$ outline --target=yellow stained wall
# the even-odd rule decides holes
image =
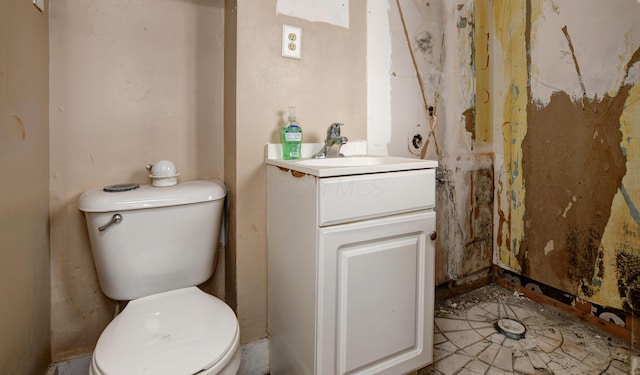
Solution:
[[[497,213],[496,232],[496,252],[500,261],[508,268],[519,271],[520,267],[515,258],[518,254],[520,241],[522,240],[524,211],[523,200],[523,178],[520,168],[522,161],[520,146],[526,132],[527,78],[526,40],[525,36],[526,26],[526,1],[495,0],[493,4],[493,28],[492,32],[494,44],[490,57],[493,88],[489,90],[493,99],[494,125],[497,135],[494,139],[495,152],[502,155],[503,166],[497,165],[497,192],[496,209]]]
[[[640,260],[640,217],[638,211],[640,203],[640,175],[636,172],[640,170],[640,143],[636,140],[640,140],[640,85],[636,85],[631,89],[629,97],[626,101],[626,107],[620,120],[623,136],[623,141],[621,145],[626,151],[627,161],[627,174],[622,178],[625,194],[620,189],[612,201],[611,216],[604,233],[600,250],[602,254],[602,277],[598,279],[599,284],[594,295],[587,298],[602,305],[620,308],[624,306],[626,294],[621,295],[619,288],[621,280],[623,285],[635,283],[635,289],[639,286],[637,278],[630,279],[620,271],[626,268],[636,268],[626,270],[638,274],[640,264],[631,262],[626,264],[619,264],[619,258],[623,253]],[[635,308],[639,310],[636,299]]]
[[[591,20],[611,21],[609,5],[597,1],[547,0],[512,1],[495,0],[491,3],[492,21],[491,73],[494,125],[496,134],[494,146],[497,157],[496,260],[499,265],[603,306],[623,309],[634,314],[638,311],[640,301],[631,297],[639,289],[637,265],[640,258],[640,215],[637,208],[640,201],[640,181],[637,176],[639,142],[638,126],[640,115],[637,76],[640,45],[640,34],[635,28],[632,15],[640,11],[640,5],[633,1],[621,1],[615,9],[622,16],[612,17],[619,23],[607,29],[594,29]],[[549,108],[556,108],[552,120],[564,115],[580,128],[568,129],[570,122],[561,120],[552,132],[540,133],[538,120]],[[580,142],[586,130],[586,150],[570,156],[571,148],[546,150],[543,146],[561,139],[569,145]],[[578,228],[577,232],[545,231],[535,219],[541,211],[548,221],[555,220],[569,228]],[[569,180],[563,190],[554,179],[564,167],[568,171],[585,170],[576,180]],[[608,207],[600,207],[606,179],[618,187]],[[569,194],[565,203],[560,204],[553,199],[542,199],[545,189],[559,189]],[[579,230],[602,216],[606,215],[602,233],[593,232],[583,233]],[[612,140],[605,132],[621,132],[621,141],[607,152],[601,145]],[[614,166],[627,171],[620,181],[611,180]],[[624,155],[624,165],[618,166],[616,156],[618,146]],[[551,164],[546,157],[549,150],[558,156]],[[599,110],[609,99],[618,103]],[[566,97],[565,108],[558,111],[560,100]],[[558,259],[566,259],[568,266],[558,266]],[[580,18],[573,17],[578,6],[582,14]],[[539,187],[530,191],[525,188],[526,184]],[[540,139],[540,134],[551,134],[547,140]],[[617,106],[622,107],[621,114],[617,117]],[[549,42],[551,37],[557,38],[558,43]],[[545,186],[544,178],[548,178],[551,184]],[[546,65],[547,61],[559,61],[555,64]],[[622,106],[617,98],[623,94]]]
[[[0,4],[0,164],[2,168],[0,183],[0,298],[3,302],[0,311],[0,373],[10,375],[44,374],[50,361],[49,320],[49,289],[50,285],[48,221],[49,207],[49,128],[48,113],[49,91],[48,52],[49,47],[48,12],[41,13],[29,1],[17,0],[2,0]]]
[[[492,88],[491,81],[492,78],[490,61],[491,57],[490,48],[490,43],[492,35],[491,31],[491,22],[493,18],[490,12],[488,1],[476,1],[474,4],[474,34],[473,38],[474,44],[474,53],[475,59],[474,63],[476,84],[475,89],[475,125],[476,139],[483,144],[492,144],[493,138],[493,127],[492,129],[493,118],[491,110],[491,92]]]

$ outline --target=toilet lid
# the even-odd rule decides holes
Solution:
[[[95,362],[102,373],[121,375],[127,374],[180,375],[190,375],[209,368],[220,360],[232,347],[239,334],[238,322],[234,313],[227,304],[195,287],[191,287],[145,297],[131,301],[122,312],[107,327],[99,338],[94,354]]]

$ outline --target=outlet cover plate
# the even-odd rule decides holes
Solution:
[[[283,25],[282,40],[282,56],[284,57],[296,59],[301,59],[301,28],[293,26],[287,25]]]

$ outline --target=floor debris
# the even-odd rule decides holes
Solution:
[[[418,371],[418,375],[483,374],[552,374],[556,375],[573,374],[600,374],[617,375],[640,374],[640,369],[633,368],[640,352],[623,341],[551,307],[546,307],[523,296],[492,284],[435,304],[434,364]],[[496,331],[495,324],[499,319],[513,319],[522,323],[526,328],[525,337],[517,341]]]

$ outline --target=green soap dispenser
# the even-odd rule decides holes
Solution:
[[[287,125],[282,128],[282,137],[283,159],[290,160],[300,159],[301,155],[301,149],[303,134],[300,125],[297,123],[295,113],[295,107],[289,107],[290,113]]]

